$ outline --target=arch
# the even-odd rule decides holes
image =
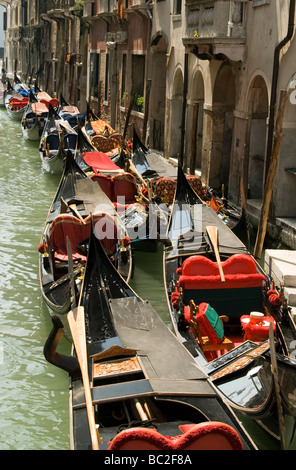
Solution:
[[[223,184],[227,194],[230,168],[230,162],[233,128],[233,112],[235,108],[236,98],[235,76],[230,65],[223,64],[220,68],[217,74],[213,89],[213,106],[211,116],[211,120],[212,136],[211,134],[212,146],[209,158],[209,185],[216,189],[220,190]]]
[[[162,33],[158,32],[154,36],[151,43],[152,58],[151,69],[151,87],[149,101],[150,101],[149,108],[149,121],[148,144],[149,147],[159,150],[163,150],[164,146],[165,111],[166,109],[166,69],[167,39]]]
[[[192,77],[190,81],[189,88],[187,111],[187,120],[186,127],[187,131],[186,136],[186,145],[188,150],[184,153],[189,156],[187,163],[191,174],[195,174],[195,170],[200,170],[202,161],[203,122],[204,105],[205,95],[204,79],[201,68],[197,67],[192,73]]]
[[[180,65],[178,64],[175,70],[172,85],[171,91],[170,108],[170,121],[168,141],[168,153],[170,157],[175,158],[179,158],[181,150],[181,133],[182,117],[183,95],[184,80],[183,71]]]
[[[269,110],[268,91],[265,79],[261,74],[258,74],[253,76],[247,94],[249,122],[249,131],[246,137],[246,144],[249,151],[247,156],[248,192],[248,199],[262,199],[262,190],[264,186],[264,166],[266,139],[268,111]]]

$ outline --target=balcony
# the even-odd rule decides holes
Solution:
[[[185,36],[182,40],[185,47],[186,51],[194,54],[200,59],[210,60],[213,59],[221,60],[242,61],[245,49],[245,39],[246,35],[245,20],[245,7],[247,0],[230,1],[220,0],[186,0],[186,23]]]

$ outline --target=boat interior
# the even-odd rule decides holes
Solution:
[[[269,326],[272,322],[274,334],[276,333],[276,326],[274,318],[270,314],[264,300],[263,290],[266,283],[266,278],[264,274],[258,271],[257,266],[253,258],[247,254],[241,253],[232,255],[221,263],[221,271],[217,262],[204,255],[193,255],[184,260],[181,267],[177,268],[178,281],[171,298],[174,308],[180,309],[180,304],[183,311],[178,327],[190,328],[206,358],[212,360],[248,340],[258,344],[268,339],[269,335]],[[266,290],[267,298],[275,303],[280,304],[279,295],[273,290]]]

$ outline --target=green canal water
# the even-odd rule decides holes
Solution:
[[[0,450],[69,450],[69,414],[68,377],[66,373],[47,363],[43,355],[43,348],[52,325],[48,309],[43,301],[39,287],[38,268],[38,246],[49,207],[58,185],[59,177],[45,172],[42,166],[37,143],[24,140],[19,122],[12,121],[7,115],[5,109],[0,108],[0,208],[1,212],[0,235]],[[168,312],[165,304],[162,273],[162,255],[160,251],[156,253],[136,252],[136,266],[132,286],[141,297],[149,300],[169,326]],[[256,423],[245,423],[259,449],[273,449],[277,448],[272,440],[262,434]],[[68,340],[64,338],[59,348],[62,353],[69,353],[71,345]]]

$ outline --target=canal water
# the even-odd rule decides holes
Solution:
[[[0,107],[0,209],[1,213],[0,234],[0,450],[69,450],[69,415],[68,378],[67,374],[48,363],[43,356],[43,348],[52,326],[49,312],[42,298],[39,286],[38,269],[38,246],[48,210],[58,185],[59,177],[45,172],[42,166],[37,143],[24,140],[20,123],[11,120],[4,109]],[[146,253],[136,252],[137,263],[132,286],[140,296],[149,300],[169,326],[168,314],[164,299],[161,253]],[[264,435],[255,423],[246,423],[246,425],[259,449],[273,449],[277,448],[273,441]],[[66,354],[70,352],[70,342],[64,337],[59,347],[59,351]]]

